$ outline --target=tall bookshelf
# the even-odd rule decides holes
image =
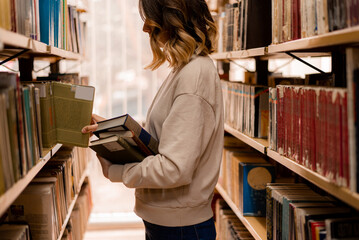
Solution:
[[[58,61],[63,60],[82,61],[83,55],[77,52],[69,51],[52,45],[48,45],[39,41],[15,32],[10,31],[0,27],[0,63],[2,64],[8,61],[12,61],[15,59],[28,59],[30,65],[33,65],[33,61],[40,60],[50,62],[48,64],[57,62],[57,66],[50,70],[56,74],[59,68]],[[36,176],[59,150],[60,150],[63,144],[56,144],[51,148],[43,149],[43,156],[35,162],[38,162],[28,170],[28,172],[17,181],[4,193],[0,195],[0,220],[6,215],[6,212],[11,205],[31,182]],[[79,185],[74,187],[79,190],[73,194],[75,194],[68,208],[67,214],[64,220],[57,238],[61,240],[68,224],[77,200],[80,195],[80,191],[88,176],[88,169],[86,169],[80,177],[79,175]],[[84,6],[76,11],[80,12],[86,12],[87,7]],[[25,70],[32,72],[33,68],[29,70]]]
[[[256,62],[265,61],[269,59],[290,58],[289,53],[291,53],[298,57],[312,57],[331,56],[333,59],[332,67],[335,64],[334,59],[336,52],[345,48],[358,45],[359,41],[359,25],[318,35],[299,39],[276,44],[270,44],[266,46],[256,48],[237,51],[226,51],[212,53],[211,58],[216,62],[222,61],[245,60],[255,60]],[[359,210],[359,194],[350,190],[349,188],[339,186],[329,180],[316,172],[304,166],[299,164],[293,160],[281,155],[277,152],[270,149],[269,140],[265,139],[252,138],[228,125],[226,123],[223,129],[228,133],[269,158],[278,163],[297,175],[308,181],[357,211]],[[242,222],[255,239],[260,240],[267,239],[265,217],[247,217],[243,216],[238,207],[232,200],[221,184],[217,183],[216,189],[228,205]],[[213,0],[215,1],[207,1],[210,6],[215,6],[212,10],[215,16],[219,16],[218,9],[226,3],[234,3],[238,1]],[[267,74],[269,69],[264,69],[267,71],[263,74]],[[263,70],[256,68],[257,72]],[[343,79],[340,81],[347,81]]]

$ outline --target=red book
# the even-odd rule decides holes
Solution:
[[[304,163],[308,157],[308,136],[308,126],[307,121],[308,123],[307,116],[307,97],[306,97],[308,89],[306,88],[302,88],[300,94],[300,99],[301,103],[300,107],[301,115],[301,126],[300,135],[301,135],[300,142],[300,158],[299,163],[304,166]]]
[[[277,110],[277,145],[278,153],[283,155],[284,153],[284,130],[283,125],[284,105],[284,87],[282,86],[277,86],[277,97],[278,101]]]
[[[292,137],[293,135],[292,142],[292,150],[293,148],[292,154],[293,160],[297,161],[295,162],[300,162],[300,142],[301,134],[300,136],[301,130],[301,121],[300,123],[301,116],[301,103],[300,99],[301,87],[293,87],[293,96],[293,132]]]
[[[292,15],[291,13],[292,19],[292,40],[295,40],[300,38],[301,36],[301,21],[300,4],[300,0],[292,0]]]
[[[317,100],[316,91],[313,89],[309,89],[307,92],[307,115],[308,115],[307,119],[308,135],[307,140],[308,138],[308,161],[306,164],[306,166],[314,171],[316,171],[317,162],[316,161],[316,150],[317,152],[316,143],[316,128],[315,130],[316,123],[316,119],[317,111],[316,104],[318,104]]]
[[[332,181],[337,183],[339,186],[340,182],[340,177],[339,177],[341,165],[342,167],[341,160],[341,124],[340,99],[341,101],[340,93],[341,89],[333,89],[328,91],[331,93],[331,99],[328,94],[328,100],[330,101],[330,105],[328,106],[328,113],[330,108],[332,112],[332,117],[333,118],[329,119],[328,133],[329,135],[329,131],[332,138],[333,138],[331,142],[332,146],[327,146],[332,148],[332,156],[330,157],[331,163],[330,162],[331,169],[330,169]]]
[[[328,155],[327,149],[328,151],[327,145],[329,145],[329,141],[331,141],[332,140],[328,138],[327,131],[328,126],[327,115],[327,104],[328,106],[327,95],[325,89],[321,89],[320,91],[319,98],[319,116],[321,128],[320,135],[320,143],[319,158],[317,164],[317,166],[321,166],[323,176],[328,176]]]
[[[341,122],[342,120],[341,129],[341,154],[342,152],[341,163],[342,165],[340,174],[342,179],[341,184],[342,186],[349,187],[349,154],[348,133],[348,118],[347,113],[348,115],[347,102],[347,91],[343,89],[343,94],[341,97]]]
[[[293,134],[292,136],[293,117],[292,110],[293,106],[292,101],[292,87],[290,86],[286,86],[284,91],[285,103],[284,127],[285,129],[285,145],[284,150],[285,154],[288,158],[292,159],[292,140]]]

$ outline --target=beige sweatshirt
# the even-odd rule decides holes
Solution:
[[[218,180],[223,144],[223,136],[224,132],[222,92],[218,74],[212,60],[208,57],[194,55],[189,63],[176,72],[172,72],[162,84],[148,111],[146,123],[146,128],[153,136],[159,140],[159,154],[145,158],[142,162],[123,165],[111,165],[109,169],[109,179],[114,182],[123,182],[128,188],[136,188],[136,196],[135,213],[144,220],[156,224],[166,226],[185,226],[200,223],[212,217],[211,201],[213,196],[213,191]]]

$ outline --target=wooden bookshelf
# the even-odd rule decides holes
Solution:
[[[313,49],[326,48],[339,45],[347,45],[359,42],[359,26],[355,26],[357,27],[353,27],[335,31],[328,33],[311,37],[290,41],[279,44],[275,44],[268,46],[268,54],[275,53],[293,51],[300,51]]]
[[[26,175],[18,181],[0,197],[0,216],[4,214],[8,208],[16,199],[21,193],[37,174],[42,168],[50,159],[60,148],[63,145],[59,144],[58,144],[53,147],[54,148],[48,149],[44,149],[44,157],[40,159],[38,163],[30,169]]]
[[[225,131],[226,131],[240,140],[264,154],[266,154],[266,150],[269,145],[269,144],[267,139],[253,138],[250,137],[244,134],[225,124],[225,128],[224,126]]]
[[[351,191],[347,188],[338,186],[319,174],[301,165],[290,159],[285,157],[274,151],[268,149],[267,154],[268,156],[289,169],[304,178],[321,188],[332,195],[337,198],[358,210],[359,210],[359,194]]]
[[[6,55],[10,56],[15,54],[21,50],[26,49],[31,50],[25,55],[30,55],[36,57],[44,58],[45,57],[54,57],[67,59],[72,60],[80,60],[81,56],[80,54],[54,47],[33,39],[27,37],[23,35],[0,28],[0,50],[6,53]],[[1,45],[3,45],[3,49],[1,49]]]
[[[88,167],[83,173],[80,180],[78,188],[79,190],[79,192],[75,194],[75,195],[68,209],[68,211],[66,217],[62,226],[61,229],[60,233],[57,239],[60,240],[62,239],[62,236],[65,230],[67,225],[70,218],[75,205],[80,193],[81,189],[82,186],[85,180],[88,175]]]
[[[217,183],[216,188],[217,190],[226,202],[241,221],[256,240],[264,240],[267,238],[266,231],[266,218],[264,217],[247,217],[243,216],[239,209],[231,199],[224,189],[223,188],[219,183]]]
[[[239,51],[224,52],[220,53],[215,53],[211,54],[212,59],[217,60],[236,59],[243,59],[257,57],[266,55],[267,49],[266,47],[260,47],[262,48],[257,48]]]
[[[57,56],[68,60],[79,60],[81,59],[81,55],[79,53],[75,53],[70,51],[68,51],[58,48],[51,46],[47,46],[48,52],[49,54],[53,56]]]

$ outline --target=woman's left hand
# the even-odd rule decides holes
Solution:
[[[97,156],[101,165],[103,173],[103,174],[107,179],[108,177],[108,171],[110,167],[112,164],[111,162],[106,159],[102,157],[97,154]]]

